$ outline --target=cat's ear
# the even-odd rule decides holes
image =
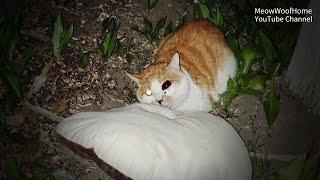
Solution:
[[[141,83],[141,79],[142,79],[140,74],[134,73],[132,73],[126,72],[126,74],[130,79],[134,81],[139,85]]]
[[[171,71],[178,72],[180,71],[180,66],[179,64],[180,58],[178,53],[175,53],[172,58],[168,66],[167,65],[167,69],[170,69]]]

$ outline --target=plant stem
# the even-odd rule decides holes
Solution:
[[[43,108],[39,106],[35,106],[26,101],[24,102],[23,103],[24,107],[28,108],[28,109],[33,111],[34,112],[43,116],[51,120],[59,122],[60,121],[65,118],[62,118],[64,117],[59,116],[54,113],[51,112],[46,109]]]

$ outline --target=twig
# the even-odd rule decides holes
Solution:
[[[22,103],[24,104],[23,105],[27,108],[35,112],[36,113],[41,115],[51,120],[59,122],[60,121],[64,118],[53,113],[49,111],[48,110],[38,106],[35,106],[26,101]]]
[[[38,81],[40,80],[36,78],[33,83],[28,93],[27,92],[27,97],[30,98],[31,98],[32,94],[38,91],[45,82],[50,68],[52,65],[53,60],[51,59],[48,64],[46,64],[44,68],[42,70],[41,74],[38,76],[36,77],[42,78],[43,81]]]
[[[253,157],[262,158],[266,158],[267,160],[271,160],[286,161],[290,161],[297,158],[297,156],[286,154],[268,154],[256,152],[250,152],[250,156]]]
[[[34,30],[23,30],[22,29],[21,34],[30,36],[31,37],[35,39],[43,42],[46,43],[50,42],[50,38],[44,34],[36,31]]]

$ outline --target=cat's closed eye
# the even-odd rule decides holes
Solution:
[[[162,84],[162,90],[164,90],[170,87],[171,83],[172,82],[168,80],[166,81]]]

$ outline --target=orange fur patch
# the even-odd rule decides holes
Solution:
[[[178,52],[180,56],[180,66],[186,69],[189,73],[195,82],[200,86],[207,89],[208,91],[212,90],[216,81],[215,76],[216,78],[217,70],[222,65],[223,57],[231,53],[230,47],[229,48],[222,32],[210,22],[206,20],[195,20],[190,22],[184,26],[175,33],[170,35],[161,42],[158,51],[156,58],[155,64],[160,63],[166,62],[170,62],[171,59],[174,53]]]

